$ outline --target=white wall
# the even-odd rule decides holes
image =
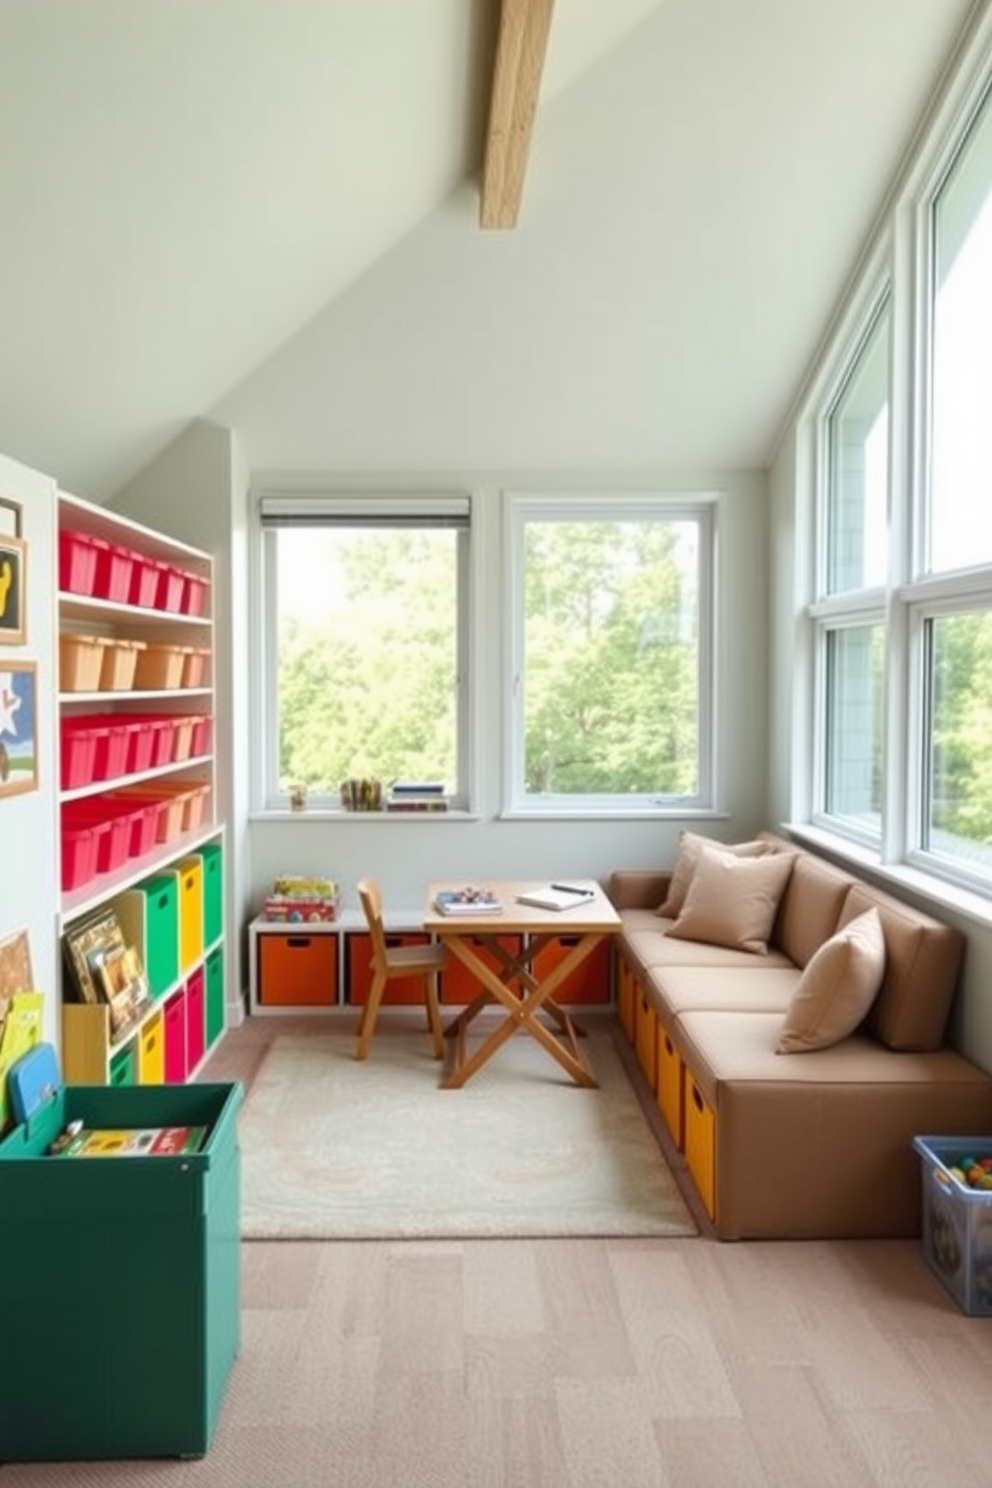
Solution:
[[[0,454],[0,494],[22,505],[22,534],[28,545],[25,565],[27,634],[26,645],[15,647],[0,646],[0,672],[7,662],[27,661],[37,663],[37,696],[38,790],[0,799],[0,939],[25,929],[28,933],[35,989],[44,992],[44,1038],[60,1047],[58,914],[60,889],[57,867],[57,662],[55,596],[56,590],[56,482]]]

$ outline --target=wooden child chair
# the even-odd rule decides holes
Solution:
[[[375,1028],[383,992],[388,981],[401,977],[419,976],[423,983],[429,1030],[431,1034],[434,1058],[443,1058],[443,1041],[438,994],[438,974],[447,966],[448,954],[444,945],[433,943],[421,945],[390,947],[387,943],[383,922],[382,901],[378,883],[366,878],[358,884],[358,893],[371,938],[373,980],[359,1026],[355,1059],[365,1060]]]

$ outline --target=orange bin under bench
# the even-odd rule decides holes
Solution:
[[[648,1084],[653,1091],[657,1092],[657,1058],[658,1024],[657,1015],[644,990],[638,985],[636,993],[635,1024],[635,1051],[638,1062]]]
[[[690,1071],[686,1069],[684,1075],[684,1127],[685,1137],[684,1150],[688,1168],[710,1219],[715,1219],[715,1148],[717,1131],[715,1114]]]
[[[257,938],[257,996],[259,1004],[265,1006],[331,1006],[337,1002],[337,934],[310,933],[302,929],[259,934]]]
[[[657,1052],[656,1056],[657,1104],[670,1135],[680,1150],[684,1148],[684,1064],[661,1020],[657,1020]]]

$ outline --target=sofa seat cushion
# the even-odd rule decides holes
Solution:
[[[622,944],[628,959],[635,968],[647,973],[669,966],[697,966],[723,970],[736,968],[763,971],[773,966],[791,967],[792,963],[783,953],[772,949],[764,956],[742,950],[699,942],[675,939],[665,934],[672,921],[658,919],[653,913],[641,911],[621,911],[622,931]]]
[[[742,1013],[770,1012],[782,1017],[789,1006],[802,974],[799,969],[788,965],[769,965],[766,958],[760,958],[760,966],[724,966],[716,976],[712,966],[668,966],[656,969],[646,988],[649,998],[667,1026],[687,1012],[706,1010]]]

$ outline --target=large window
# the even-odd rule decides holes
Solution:
[[[518,496],[511,499],[509,512],[514,631],[513,647],[509,799],[514,808],[560,811],[709,806],[712,793],[712,606],[714,511],[709,501],[672,501],[655,498]]]
[[[815,591],[807,608],[814,651],[814,726],[810,733],[810,816],[818,826],[877,848],[881,862],[904,863],[959,886],[987,892],[992,881],[992,112],[992,96],[980,92],[957,137],[935,142],[930,173],[891,228],[891,269],[880,274],[884,288],[862,298],[867,310],[846,335],[817,412],[814,446],[819,519],[815,525]]]
[[[265,497],[261,503],[266,631],[267,804],[284,804],[292,789],[303,786],[312,800],[338,803],[341,782],[354,777],[443,783],[449,803],[466,804],[469,498]]]

